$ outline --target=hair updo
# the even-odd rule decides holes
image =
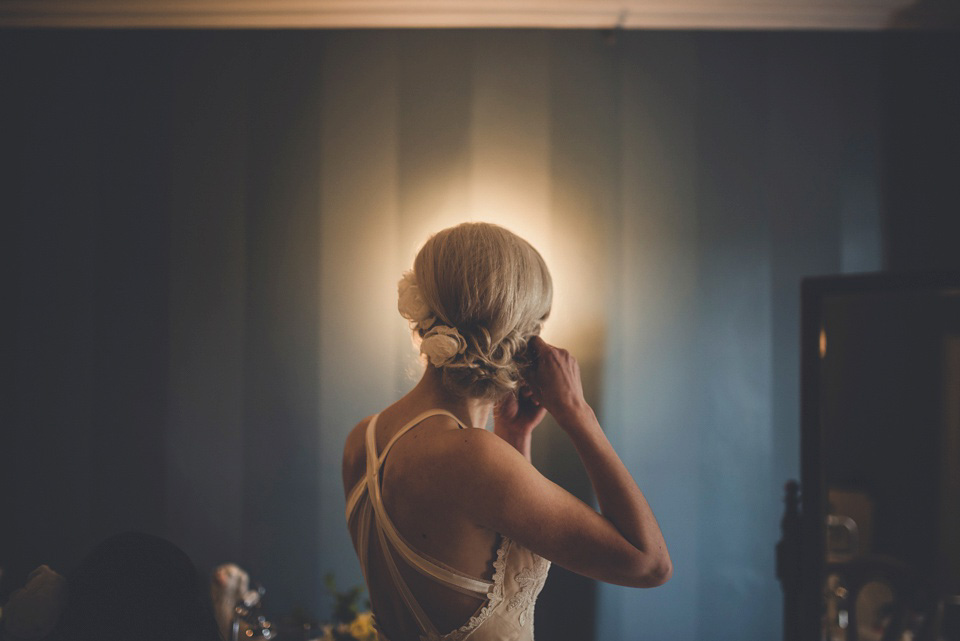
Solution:
[[[530,337],[538,334],[551,309],[552,301],[552,281],[546,265],[539,253],[526,241],[502,227],[486,223],[465,223],[439,232],[429,238],[416,257],[413,270],[404,274],[399,284],[399,311],[409,322],[429,365],[440,369],[444,386],[456,393],[470,397],[495,399],[518,388],[522,369],[527,365],[526,346]]]

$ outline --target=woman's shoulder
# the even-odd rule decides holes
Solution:
[[[397,440],[389,457],[393,458],[393,465],[408,468],[428,468],[434,471],[441,469],[460,465],[464,456],[479,443],[485,441],[485,436],[494,436],[484,429],[472,428],[464,428],[452,417],[445,414],[438,414],[424,418]],[[381,448],[398,430],[388,428],[387,432],[381,436]]]
[[[457,451],[470,443],[484,440],[478,433],[488,436],[494,436],[482,429],[460,429],[456,420],[444,413],[424,418],[406,435],[397,442],[399,449],[406,450],[401,458],[407,458],[409,454],[419,464],[428,464],[446,460],[450,456],[457,457]],[[377,416],[376,435],[377,451],[381,451],[394,434],[402,427],[389,408],[380,414],[367,416],[356,424],[350,431],[345,440],[343,452],[343,479],[345,491],[349,492],[365,473],[367,452],[366,443],[367,430],[371,421]],[[430,438],[423,438],[428,433]]]
[[[404,484],[416,484],[418,479],[429,479],[428,487],[467,490],[477,485],[483,485],[489,475],[500,473],[504,466],[525,466],[526,460],[513,448],[493,433],[483,428],[461,428],[455,419],[445,414],[439,414],[426,418],[397,441],[391,454],[393,474],[402,478]],[[349,493],[366,472],[366,431],[373,416],[368,416],[353,426],[346,439],[343,456],[343,481],[345,493]],[[396,430],[391,428],[388,416],[378,418],[377,433],[384,426],[385,432],[377,435],[378,450],[382,449]],[[409,474],[416,469],[417,474]]]
[[[484,428],[444,429],[456,424],[453,420],[438,415],[426,420],[424,425],[428,430],[427,420],[438,429],[431,431],[428,438],[418,437],[415,431],[409,442],[403,445],[405,464],[395,471],[396,476],[406,476],[405,481],[427,495],[437,494],[441,497],[458,496],[462,498],[477,497],[485,493],[497,476],[503,474],[506,469],[530,466],[525,458],[499,437]]]
[[[441,457],[461,461],[466,458],[473,458],[489,453],[500,451],[500,446],[512,449],[500,438],[487,429],[474,427],[464,427],[453,417],[443,414],[438,414],[424,419],[410,433],[406,448],[426,454],[431,458]],[[406,436],[398,441],[399,446],[406,438]],[[423,441],[415,446],[414,441]]]

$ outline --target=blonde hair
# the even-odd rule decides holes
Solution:
[[[454,348],[438,363],[431,360],[427,364],[441,370],[443,383],[450,390],[469,397],[496,399],[517,388],[527,362],[526,353],[527,340],[539,333],[552,305],[552,280],[543,258],[528,242],[504,228],[489,223],[465,223],[443,230],[430,237],[416,257],[412,274],[408,273],[401,282],[400,312],[410,323],[416,339],[439,334],[455,336]],[[416,292],[416,305],[405,304],[405,291]]]

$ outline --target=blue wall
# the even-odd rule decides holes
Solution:
[[[606,357],[603,415],[612,437],[653,504],[674,557],[675,577],[663,588],[648,592],[600,586],[598,638],[702,639],[775,638],[780,634],[780,588],[774,577],[774,546],[778,538],[783,481],[799,476],[798,361],[799,279],[806,275],[880,269],[878,44],[875,39],[807,34],[639,34],[626,40],[621,105],[623,129],[621,261]]]

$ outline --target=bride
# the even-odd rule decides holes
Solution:
[[[530,244],[498,225],[467,223],[435,233],[425,244],[399,285],[399,311],[409,322],[427,363],[422,379],[410,392],[377,414],[360,422],[347,437],[343,461],[348,526],[366,581],[381,640],[402,641],[420,639],[452,641],[469,637],[473,641],[533,639],[533,606],[552,562],[591,578],[624,586],[651,587],[666,583],[673,569],[663,536],[645,498],[605,436],[591,407],[584,400],[577,361],[565,350],[547,344],[538,335],[552,305],[552,281],[543,259]],[[572,441],[589,476],[600,505],[599,513],[540,474],[530,463],[531,434],[548,411]],[[483,429],[493,412],[493,432]]]

